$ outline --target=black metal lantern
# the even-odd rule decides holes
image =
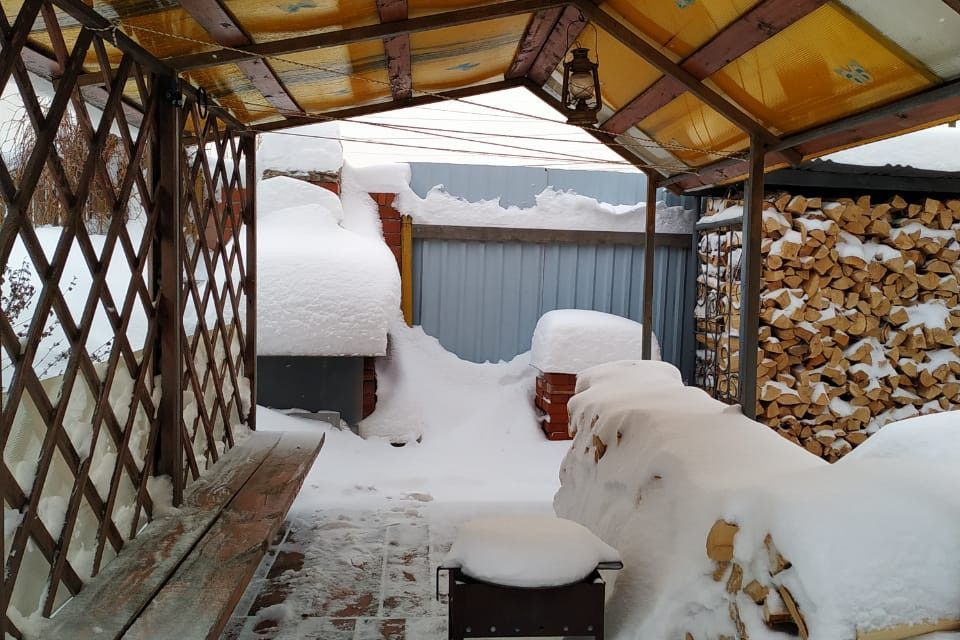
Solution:
[[[564,74],[561,100],[563,108],[568,117],[567,124],[580,125],[595,125],[598,120],[597,115],[602,107],[598,69],[598,63],[591,61],[589,57],[589,48],[578,47],[572,50],[572,58],[564,62]]]

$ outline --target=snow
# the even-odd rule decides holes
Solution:
[[[533,334],[530,360],[532,365],[543,372],[579,374],[582,370],[599,364],[619,360],[641,359],[643,339],[643,325],[630,319],[597,311],[573,309],[560,309],[547,312],[539,319]],[[653,335],[652,358],[660,360],[660,348]]]
[[[340,201],[336,194],[325,188],[310,183],[306,181],[286,176],[278,176],[258,182],[257,189],[258,221],[285,209],[309,204],[319,206],[338,223],[342,222],[344,214]]]
[[[744,207],[741,205],[733,205],[722,210],[706,216],[700,222],[707,223],[714,223],[729,220],[741,221],[744,213]],[[784,226],[789,226],[784,218]]]
[[[525,228],[597,230],[631,232],[644,232],[646,223],[646,203],[630,205],[613,205],[570,191],[557,190],[549,187],[535,197],[536,205],[528,208],[500,206],[499,199],[471,202],[446,192],[441,184],[429,191],[423,199],[408,188],[398,195],[396,206],[401,213],[411,216],[415,222],[420,224]],[[656,228],[658,233],[688,234],[692,232],[696,213],[678,206],[666,207],[658,202]]]
[[[397,317],[391,327],[389,356],[377,361],[378,399],[376,411],[359,425],[362,438],[347,430],[341,431],[318,421],[300,420],[258,407],[258,429],[320,429],[328,432],[326,445],[304,485],[311,488],[300,493],[293,511],[306,512],[331,505],[377,503],[415,493],[434,498],[437,502],[480,501],[532,502],[549,499],[558,487],[557,470],[569,443],[546,441],[538,426],[532,400],[535,374],[525,353],[508,362],[478,364],[461,360],[418,327],[409,328]],[[390,442],[407,443],[401,448],[391,446]]]
[[[941,125],[849,149],[828,155],[822,159],[838,163],[873,167],[892,166],[905,166],[925,170],[956,172],[960,170],[960,161],[955,150],[960,146],[960,129]]]
[[[945,328],[951,315],[951,309],[941,300],[931,300],[926,302],[904,307],[896,306],[892,307],[891,311],[904,310],[908,316],[908,320],[901,328],[905,330],[915,327],[934,328]]]
[[[703,391],[683,385],[678,370],[665,362],[617,362],[589,369],[578,376],[577,393],[569,403],[572,428],[576,428],[576,438],[561,468],[561,488],[554,500],[557,515],[579,521],[622,553],[625,569],[614,576],[604,576],[612,592],[607,607],[607,630],[612,639],[683,637],[688,630],[695,637],[717,637],[731,626],[726,605],[722,600],[723,585],[710,579],[712,567],[704,552],[705,535],[723,511],[717,501],[725,492],[771,480],[788,471],[824,467],[827,463],[780,437],[768,428],[745,418],[736,407],[728,407],[710,398]],[[597,463],[594,436],[608,447]]]
[[[616,562],[620,560],[619,553],[601,540],[581,524],[562,518],[538,516],[502,516],[472,520],[462,525],[449,553],[444,560],[444,567],[459,567],[470,577],[495,584],[528,588],[562,586],[582,580],[602,562]]]
[[[261,175],[270,170],[294,176],[307,176],[310,172],[337,173],[343,165],[343,151],[340,139],[340,127],[338,122],[322,122],[301,127],[289,129],[282,133],[268,133],[260,135],[260,145],[257,151],[257,164]]]
[[[350,182],[358,189],[368,193],[399,193],[410,187],[411,169],[408,163],[392,163],[363,166],[354,166],[347,161],[343,167],[342,178],[344,182]]]
[[[258,213],[258,352],[263,355],[339,356],[350,355],[381,355],[385,353],[389,320],[399,304],[399,274],[394,257],[380,238],[356,233],[338,225],[340,220],[346,221],[339,199],[331,192],[320,188],[288,189],[289,179],[278,177],[262,181],[268,194],[283,191],[276,208],[269,202],[261,202]]]
[[[888,424],[881,429],[848,455],[845,460],[877,459],[915,463],[942,465],[953,468],[960,457],[960,411],[951,411],[906,419]]]
[[[623,554],[625,569],[612,582],[607,621],[612,638],[737,636],[728,607],[737,606],[750,639],[771,640],[782,637],[762,623],[756,605],[745,596],[726,593],[726,574],[717,582],[710,577],[715,565],[703,553],[707,532],[718,518],[738,524],[733,559],[744,571],[743,585],[755,578],[788,590],[803,612],[811,640],[851,640],[860,632],[927,620],[955,618],[960,594],[960,556],[955,549],[960,530],[960,498],[954,489],[960,475],[954,462],[960,450],[960,418],[956,412],[889,425],[840,462],[830,465],[698,390],[684,386],[666,363],[622,362],[589,369],[578,376],[578,393],[568,404],[578,434],[561,468],[561,488],[554,500],[557,514],[583,523]],[[764,538],[769,534],[790,567],[771,577]],[[596,449],[596,438],[606,445],[602,453]]]

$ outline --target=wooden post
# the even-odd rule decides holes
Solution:
[[[156,126],[158,142],[153,159],[159,186],[158,204],[160,211],[157,227],[158,288],[159,292],[158,316],[159,342],[159,361],[161,392],[158,415],[159,431],[157,474],[171,476],[173,488],[173,502],[176,507],[182,503],[184,485],[182,439],[182,383],[183,371],[181,338],[183,321],[181,300],[182,278],[180,247],[183,230],[181,206],[181,185],[180,166],[182,119],[181,106],[177,103],[179,81],[175,78],[156,78],[164,94],[159,103]]]
[[[653,326],[653,312],[656,224],[657,180],[653,171],[647,171],[647,191],[644,254],[642,327],[642,344],[641,357],[645,360],[652,360]]]
[[[256,370],[257,344],[257,233],[256,219],[257,215],[256,202],[257,179],[256,158],[256,133],[246,133],[241,136],[241,143],[245,160],[245,190],[246,204],[245,208],[246,240],[246,279],[244,286],[246,297],[246,352],[244,356],[244,373],[249,382],[251,409],[247,418],[247,426],[252,429],[256,429],[257,368]]]
[[[739,381],[739,395],[743,414],[752,419],[756,419],[757,401],[757,364],[761,268],[762,258],[761,253],[762,215],[764,188],[764,164],[766,149],[758,136],[751,136],[749,163],[750,171],[744,194],[743,236],[742,240],[744,261],[741,268],[741,297],[739,339],[740,362]]]
[[[410,215],[404,215],[401,219],[401,308],[405,322],[408,326],[413,327],[413,245],[412,222]]]

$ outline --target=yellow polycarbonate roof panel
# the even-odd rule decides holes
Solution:
[[[880,104],[914,92],[933,83],[929,75],[872,35],[845,11],[828,4],[802,19],[729,64],[710,77],[711,82],[762,122],[786,133],[793,132]]]
[[[299,105],[309,112],[320,112],[369,103],[391,95],[387,66],[382,40],[370,40],[343,46],[325,48],[293,54],[285,54],[281,60],[271,59],[270,64]]]
[[[711,39],[725,27],[757,4],[759,0],[660,0],[640,2],[636,0],[608,0],[602,6],[613,10],[632,26],[680,58],[685,58]]]
[[[483,0],[408,0],[408,9],[410,17],[425,15],[485,5],[490,3]]]
[[[340,29],[372,24],[379,22],[375,0],[350,0],[346,2],[339,0],[279,0],[271,2],[260,0],[225,0],[225,5],[255,42],[264,42]]]
[[[951,79],[960,76],[960,56],[957,51],[957,42],[960,31],[960,12],[952,8],[942,0],[911,0],[909,4],[910,19],[904,19],[901,9],[905,6],[902,0],[839,0],[842,4],[913,56],[939,77],[945,79]]]
[[[203,88],[211,98],[230,111],[241,121],[247,123],[265,122],[277,118],[278,112],[265,99],[261,93],[252,83],[246,74],[237,65],[229,64],[206,69],[191,71],[185,75],[193,85]]]
[[[724,117],[688,93],[686,92],[646,118],[637,127],[658,142],[683,162],[691,166],[700,166],[719,159],[725,156],[699,151],[706,150],[730,153],[743,150],[749,143],[748,136]]]
[[[410,34],[413,84],[414,91],[421,90],[433,91],[468,86],[502,76],[512,61],[520,38],[524,32],[530,15],[522,15]]]
[[[127,35],[155,56],[161,58],[216,49],[218,45],[212,43],[212,38],[192,17],[180,8],[174,8],[153,13],[126,14],[120,13],[121,18],[126,26],[121,30]],[[64,16],[61,20],[63,38],[68,50],[72,50],[80,31],[79,25],[71,18]],[[29,39],[48,51],[53,51],[52,42],[41,20],[38,20]],[[120,51],[110,45],[108,40],[106,49],[112,64],[117,65],[122,57]],[[97,65],[96,51],[91,47],[87,52],[86,65]],[[118,3],[120,10],[126,7]],[[110,11],[114,16],[117,12]]]
[[[645,62],[618,40],[601,31],[595,39],[593,29],[588,29],[581,35],[580,43],[591,49],[591,58],[595,60],[599,59],[599,72],[601,83],[601,92],[605,103],[615,110],[623,107],[657,80],[662,75],[657,70]]]

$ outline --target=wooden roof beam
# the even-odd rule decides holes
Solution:
[[[412,66],[410,33],[404,33],[384,38],[383,42],[387,62],[389,79],[393,100],[398,101],[409,100],[412,96]],[[390,23],[408,19],[408,0],[377,0],[377,8],[381,23]]]
[[[334,46],[341,46],[364,41],[382,39],[406,33],[412,33],[479,22],[552,8],[569,4],[570,0],[505,0],[497,3],[426,15],[390,22],[329,31],[239,47],[240,51],[226,49],[168,58],[164,62],[181,71],[185,71],[265,57],[283,55]]]
[[[581,10],[574,6],[568,6],[563,10],[550,35],[543,45],[536,59],[531,63],[527,72],[527,76],[535,85],[543,86],[566,54],[572,41],[576,40],[586,26],[587,21]]]
[[[658,49],[590,0],[576,0],[576,4],[589,20],[630,49],[663,74],[671,77],[693,95],[747,133],[759,137],[768,147],[778,146],[781,141],[752,117],[714,90],[702,83],[700,79],[670,59]],[[791,163],[799,162],[801,155],[790,151],[784,151],[785,155],[790,158]]]
[[[522,78],[508,79],[442,92],[418,95],[402,102],[390,101],[340,109],[306,116],[294,116],[285,120],[256,125],[249,127],[259,132],[270,132],[315,123],[319,121],[341,120],[391,111],[411,107],[429,105],[451,100],[470,97],[525,85],[526,80]]]
[[[960,80],[955,80],[869,110],[862,113],[844,117],[784,138],[779,145],[771,148],[773,152],[780,151],[784,148],[795,148],[806,156],[814,156],[833,149],[854,145],[932,123],[956,117],[960,112]],[[697,189],[742,176],[746,173],[746,164],[737,160],[724,160],[699,169],[695,174],[679,174],[668,179],[666,183],[675,184],[685,190]],[[772,153],[768,155],[767,167],[781,163],[783,159]]]
[[[556,7],[534,13],[519,44],[513,60],[505,75],[506,79],[526,76],[553,32],[563,11],[561,7]]]
[[[232,47],[239,47],[253,44],[253,40],[242,28],[236,20],[218,0],[181,0],[181,6],[221,45]],[[267,62],[262,59],[253,59],[237,61],[237,65],[271,105],[283,114],[303,113],[302,109]]]
[[[820,7],[827,0],[765,0],[723,29],[711,40],[682,62],[679,66],[697,79],[702,81],[717,71]],[[667,104],[687,90],[683,84],[668,75],[664,76],[618,111],[600,126],[613,134],[620,134]]]

